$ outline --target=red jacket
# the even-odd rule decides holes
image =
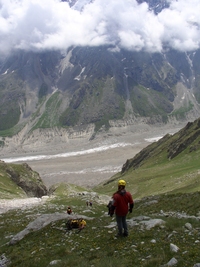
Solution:
[[[116,215],[121,216],[126,216],[129,210],[129,205],[133,205],[134,204],[132,196],[130,193],[131,192],[126,192],[126,190],[122,190],[121,192],[116,192],[113,196],[113,204],[111,204],[115,207],[115,211]]]

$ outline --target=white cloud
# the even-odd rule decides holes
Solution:
[[[200,0],[170,0],[170,9],[165,9],[157,15],[150,11],[146,3],[141,4],[137,4],[136,0],[79,0],[74,8],[70,8],[67,2],[62,2],[58,0],[0,0],[0,53],[2,54],[17,49],[28,50],[67,49],[70,45],[93,46],[108,44],[113,45],[113,49],[123,48],[133,50],[161,51],[164,45],[183,51],[194,50],[200,47],[200,15],[199,17],[200,4]]]

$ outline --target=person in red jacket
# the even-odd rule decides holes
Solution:
[[[114,213],[115,212],[118,231],[117,237],[124,236],[128,236],[128,229],[126,219],[128,212],[132,213],[132,210],[134,206],[134,202],[131,194],[125,190],[126,182],[123,180],[119,180],[118,183],[118,190],[117,192],[113,194],[113,201],[112,206],[110,212],[110,216],[112,217]]]
[[[69,206],[67,209],[67,213],[70,215],[72,212],[71,208]]]

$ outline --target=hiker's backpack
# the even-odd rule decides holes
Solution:
[[[81,229],[85,227],[86,225],[86,221],[81,218],[79,219],[70,219],[66,222],[66,226],[67,230],[77,229]]]
[[[111,209],[113,201],[109,201],[109,203],[107,205],[108,211],[108,215],[112,214],[111,213]]]

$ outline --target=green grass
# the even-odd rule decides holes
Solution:
[[[191,102],[190,100],[189,103],[185,103],[185,105],[176,110],[175,110],[169,115],[173,117],[174,116],[178,119],[184,119],[187,113],[192,110],[194,106]]]
[[[15,184],[10,178],[4,169],[4,168],[1,167],[2,163],[0,166],[0,199],[6,199],[21,198],[26,196],[26,195],[22,189]]]
[[[132,169],[123,174],[119,173],[115,175],[107,182],[97,186],[95,190],[100,193],[104,193],[111,194],[114,189],[117,185],[117,180],[123,178],[127,183],[128,188],[136,198],[141,198],[145,196],[153,195],[175,191],[180,192],[194,192],[200,189],[200,171],[199,162],[200,152],[195,152],[191,154],[187,154],[183,157],[181,157],[181,161],[178,157],[170,161],[165,159],[161,157],[155,162],[149,160],[147,164],[140,168]]]
[[[167,122],[167,114],[171,108],[171,104],[163,97],[161,93],[150,89],[149,90],[141,85],[137,87],[134,87],[134,89],[131,93],[130,98],[135,114],[146,117],[149,117],[154,116],[159,114],[160,118],[161,116],[163,120],[163,122]]]
[[[23,198],[27,197],[26,190],[32,191],[31,190],[31,188],[35,185],[39,186],[43,186],[43,183],[39,176],[37,172],[33,171],[27,165],[23,164],[6,163],[2,161],[0,161],[0,199],[6,199]],[[23,188],[24,190],[21,189]]]
[[[22,124],[18,124],[8,129],[0,131],[0,136],[4,138],[5,137],[11,137],[15,135],[20,132],[25,125],[25,123],[20,123]]]
[[[0,193],[1,197],[0,198],[4,199],[8,199],[19,198],[26,197],[26,195],[22,189],[20,187],[16,186],[16,184],[9,179],[8,179],[5,177],[1,177],[0,180]]]
[[[112,80],[108,77],[107,79],[99,81],[100,80],[95,80],[92,84],[84,83],[82,85],[74,94],[70,103],[69,107],[64,111],[60,117],[60,122],[62,126],[66,126],[68,127],[82,124],[95,123],[95,134],[103,125],[107,129],[110,127],[109,120],[122,119],[124,115],[125,109],[124,99],[118,94],[114,94],[114,90],[115,86]]]
[[[23,266],[32,267],[37,266],[46,267],[52,260],[58,260],[57,266],[94,266],[98,267],[111,266],[127,266],[154,267],[164,265],[174,256],[178,261],[177,266],[191,266],[200,261],[199,251],[200,247],[200,243],[193,243],[200,238],[198,230],[199,224],[197,220],[193,219],[180,219],[169,217],[162,218],[166,223],[164,227],[156,227],[149,230],[141,229],[139,226],[129,227],[129,238],[115,239],[116,229],[106,228],[114,219],[110,218],[106,213],[106,206],[93,201],[93,206],[88,213],[82,213],[86,208],[84,196],[81,196],[73,198],[59,197],[39,207],[25,211],[20,210],[9,212],[0,216],[0,233],[1,237],[0,244],[0,256],[4,253],[11,261],[11,266]],[[128,220],[133,216],[145,215],[154,218],[159,218],[160,209],[169,212],[180,210],[185,212],[189,211],[191,215],[196,215],[196,211],[200,209],[200,193],[193,194],[163,195],[155,197],[156,203],[147,206],[147,202],[155,198],[141,200],[136,203],[132,215],[128,215]],[[30,233],[15,245],[9,246],[8,243],[12,236],[25,228],[27,224],[35,219],[40,214],[45,213],[66,212],[66,206],[70,204],[72,207],[73,211],[79,214],[83,214],[95,218],[91,220],[87,220],[87,227],[79,233],[75,230],[65,233],[65,220],[61,220],[53,223],[36,232]],[[184,228],[186,222],[190,222],[194,229],[190,235]],[[179,249],[177,254],[170,252],[170,243],[177,245]],[[154,239],[156,243],[150,242]]]
[[[132,214],[128,215],[128,219],[142,215],[164,220],[165,224],[161,227],[157,227],[147,230],[138,224],[129,228],[129,238],[115,239],[116,228],[106,228],[115,220],[107,215],[106,203],[100,205],[98,197],[92,196],[93,207],[85,207],[89,196],[83,192],[87,189],[72,185],[61,184],[51,189],[55,197],[41,206],[27,210],[17,210],[0,215],[0,256],[4,253],[11,261],[11,266],[33,266],[47,267],[52,260],[58,260],[56,266],[93,266],[97,267],[110,266],[124,266],[159,267],[167,263],[174,257],[178,260],[177,267],[190,267],[200,262],[200,239],[199,230],[200,202],[200,172],[199,161],[200,155],[199,142],[199,120],[193,125],[188,123],[187,127],[171,137],[167,136],[162,140],[152,144],[140,152],[135,158],[128,161],[128,166],[124,173],[117,173],[106,182],[92,189],[103,197],[112,195],[116,191],[118,179],[125,179],[127,183],[126,189],[131,192],[135,200],[135,206]],[[86,228],[78,234],[76,230],[65,233],[65,219],[50,224],[36,232],[31,232],[15,245],[9,246],[8,242],[13,236],[24,229],[29,223],[42,214],[61,212],[66,212],[67,206],[71,207],[76,217],[76,214],[85,215],[89,217]],[[169,250],[171,242],[179,247],[179,251],[175,254]],[[185,229],[185,223],[192,223],[193,230],[189,231]],[[178,216],[179,214],[191,216],[186,218]],[[22,172],[20,165],[17,170]],[[2,184],[7,184],[3,179]],[[3,170],[1,175],[3,178]]]
[[[59,112],[58,112],[60,105],[60,97],[59,92],[55,92],[47,101],[45,106],[45,110],[42,115],[39,119],[35,126],[33,127],[32,132],[34,129],[41,128],[49,128],[59,126]],[[37,113],[34,115],[37,116]]]
[[[94,190],[100,193],[112,194],[112,191],[116,188],[118,179],[122,179],[126,180],[129,191],[137,198],[143,198],[141,197],[171,192],[180,192],[184,193],[200,191],[200,169],[199,165],[200,151],[199,141],[200,143],[198,120],[193,124],[188,124],[185,129],[182,130],[178,133],[172,136],[168,135],[157,142],[153,143],[141,151],[132,159],[127,160],[126,164],[127,168],[122,172],[116,174],[107,181],[94,188]]]

